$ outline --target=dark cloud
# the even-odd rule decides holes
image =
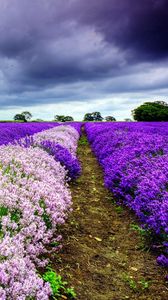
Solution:
[[[0,0],[0,103],[2,107],[14,105],[19,106],[35,105],[77,100],[78,96],[81,100],[105,97],[113,93],[135,92],[164,89],[168,85],[166,69],[168,56],[168,0],[144,0],[138,1],[130,0],[23,0]]]
[[[87,24],[91,24],[96,27],[98,31],[102,33],[108,42],[115,44],[123,49],[129,49],[141,59],[157,59],[164,58],[168,56],[168,0],[143,0],[139,1],[129,0],[95,0],[91,1],[87,0],[78,2],[79,20]],[[81,5],[83,6],[81,10]]]

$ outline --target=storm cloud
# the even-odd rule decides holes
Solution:
[[[0,0],[0,101],[1,109],[7,110],[27,108],[38,110],[42,104],[44,106],[56,104],[55,109],[61,105],[69,103],[70,112],[73,113],[75,102],[84,107],[90,103],[95,110],[100,100],[106,103],[106,99],[111,99],[112,109],[117,110],[113,105],[118,96],[118,110],[122,109],[125,102],[124,97],[130,98],[130,110],[136,93],[140,98],[140,103],[145,97],[151,99],[152,95],[166,97],[168,85],[168,4],[167,0],[144,0],[138,1],[130,0],[9,0]]]

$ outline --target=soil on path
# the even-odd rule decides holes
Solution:
[[[118,300],[129,299],[152,300],[168,300],[168,287],[165,281],[165,270],[157,266],[155,255],[142,249],[142,238],[134,231],[130,229],[130,224],[137,222],[132,213],[126,209],[122,210],[113,203],[112,196],[104,187],[102,171],[96,160],[89,146],[82,137],[83,142],[79,143],[78,156],[82,164],[82,175],[77,181],[71,185],[73,201],[73,211],[69,219],[62,229],[63,241],[63,248],[61,252],[52,262],[53,267],[75,288],[78,300]]]

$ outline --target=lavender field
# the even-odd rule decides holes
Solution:
[[[168,45],[168,0],[0,0],[0,300],[168,300],[168,295]]]
[[[123,299],[125,292],[128,299],[137,299],[137,291],[140,299],[144,299],[144,293],[149,293],[150,299],[154,299],[155,293],[159,291],[163,300],[166,290],[166,270],[168,266],[168,123],[119,123],[115,122],[87,123],[70,123],[64,124],[52,123],[0,124],[0,254],[0,299],[27,300],[39,299],[43,300],[54,299],[101,299],[93,288],[93,283],[101,279],[94,279],[98,271],[98,266],[104,269],[103,261],[106,259],[110,273],[104,274],[104,283],[98,282],[102,287],[108,285],[108,290],[105,299],[114,299],[118,295],[119,299]],[[132,253],[132,245],[122,243],[121,234],[126,242],[132,239],[136,249],[136,237],[129,233],[130,220],[126,221],[122,216],[122,209],[126,210],[127,217],[131,219],[129,212],[135,216],[134,222],[139,221],[138,229],[150,240],[150,254],[137,254],[137,249]],[[139,270],[139,274],[144,276],[144,262],[148,255],[147,269],[152,268],[153,275],[159,276],[150,291],[147,279],[141,279],[137,281],[139,285],[130,292],[127,285],[131,285],[132,275],[126,279],[127,284],[123,282],[123,269],[120,278],[120,268],[129,269],[132,262],[138,260],[138,255],[142,258],[138,266],[132,266],[132,271]],[[102,255],[100,266],[96,264],[93,272],[87,262],[94,258],[96,252]],[[121,262],[114,256],[113,248],[117,251],[126,251],[129,260],[123,263],[123,255]],[[73,288],[64,288],[68,283],[63,283],[55,271],[66,277],[73,285],[77,291],[77,297]],[[116,278],[114,294],[109,289],[109,283]],[[118,209],[105,199],[114,198]],[[99,165],[102,169],[104,178],[102,182]],[[86,293],[87,288],[93,290],[92,294]],[[116,238],[108,239],[112,233]],[[74,262],[79,266],[74,268]],[[121,215],[117,216],[117,210]],[[54,255],[58,255],[56,261]],[[83,288],[77,288],[82,284]]]
[[[159,256],[157,260],[159,264],[168,267],[168,260],[167,256],[168,252],[168,123],[130,123],[129,125],[125,123],[103,124],[88,124],[86,126],[87,135],[93,151],[103,169],[105,186],[113,193],[119,203],[127,206],[134,211],[142,223],[144,229],[150,232],[156,243],[152,247],[161,247],[163,254]]]

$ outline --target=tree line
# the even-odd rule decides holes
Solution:
[[[133,110],[132,113],[133,119],[136,121],[168,121],[168,105],[166,102],[162,101],[156,101],[152,102],[146,102]],[[103,121],[110,122],[114,122],[116,121],[115,117],[111,116],[107,116],[103,118],[100,112],[93,112],[91,113],[86,113],[84,116],[83,121],[86,122],[99,122]],[[25,111],[23,112],[14,116],[14,120],[17,121],[26,122],[31,120],[32,119],[32,115],[29,111]],[[53,121],[58,122],[69,122],[74,121],[73,117],[71,116],[59,115],[55,115]],[[33,120],[37,122],[41,122],[44,120],[40,119]],[[128,118],[123,121],[132,121],[132,120]]]
[[[108,122],[112,121],[116,121],[116,119],[112,116],[108,116],[104,118],[102,117],[100,112],[94,112],[90,113],[86,113],[84,116],[83,122],[84,121],[102,121],[104,120]],[[30,121],[32,118],[32,114],[30,112],[26,111],[23,112],[15,115],[14,118],[15,121],[26,122]],[[72,116],[56,115],[55,114],[53,122],[54,121],[57,122],[69,122],[74,121],[73,117]],[[44,120],[41,119],[35,119],[37,120],[33,120],[39,122]]]

